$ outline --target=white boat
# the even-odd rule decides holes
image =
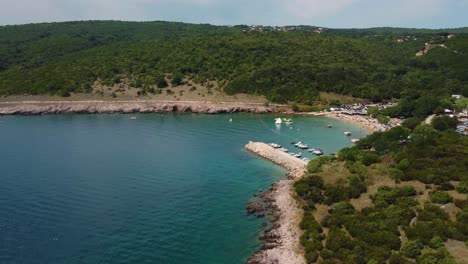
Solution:
[[[352,144],[353,143],[356,143],[360,141],[360,139],[351,139]]]
[[[313,147],[312,149],[308,149],[308,152],[312,152],[311,153],[315,151],[315,149]]]
[[[275,124],[280,125],[282,124],[282,119],[280,118],[276,118],[275,120]]]
[[[322,151],[318,149],[317,149],[312,152],[312,153],[316,155],[323,155],[323,151]]]
[[[228,121],[231,122],[232,122],[232,118]]]
[[[279,148],[279,150],[284,152],[287,153],[289,152],[289,150],[285,148]]]
[[[302,143],[297,146],[297,147],[301,149],[308,149],[308,148],[307,144]]]
[[[327,125],[327,128],[332,128],[332,125]]]
[[[281,145],[274,143],[269,143],[268,145],[274,148],[281,148]]]
[[[307,145],[301,141],[298,142],[294,144],[296,147],[305,146]]]
[[[138,117],[133,116],[129,119],[134,120],[138,119],[136,118]]]
[[[351,132],[349,131],[345,131],[344,134],[346,136],[351,136]]]
[[[299,153],[292,155],[297,158],[301,158],[302,154],[303,153]]]

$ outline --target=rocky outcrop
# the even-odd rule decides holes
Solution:
[[[261,104],[233,103],[190,102],[171,103],[142,101],[45,101],[41,102],[37,101],[32,101],[28,102],[0,102],[0,115],[29,115],[52,114],[77,113],[168,113],[172,112],[179,113],[204,113],[208,114],[229,113],[241,112],[264,113],[287,112],[290,110],[285,106],[265,106]]]
[[[266,205],[265,209],[258,206],[261,203],[251,202],[246,209],[254,214],[259,208],[267,213],[272,225],[259,236],[260,239],[265,241],[258,252],[249,258],[248,264],[268,264],[272,263],[285,264],[305,264],[303,250],[299,240],[301,233],[299,225],[302,218],[303,213],[293,195],[293,189],[294,179],[298,179],[304,174],[307,163],[301,160],[261,142],[250,142],[244,147],[248,150],[260,156],[288,169],[288,180],[283,180],[277,183],[273,183],[270,189],[258,196]]]
[[[265,202],[267,200],[267,213],[271,223],[271,227],[266,229],[258,238],[264,241],[260,250],[249,258],[248,264],[268,264],[272,263],[285,264],[305,264],[302,247],[299,241],[301,235],[301,231],[299,225],[302,218],[302,211],[300,210],[296,201],[292,196],[292,192],[293,180],[285,180],[272,184],[272,188],[263,194]]]

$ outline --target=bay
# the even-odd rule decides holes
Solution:
[[[366,132],[342,122],[320,117],[293,117],[294,125],[275,127],[273,115],[240,114],[204,115],[139,114],[135,120],[124,114],[108,115],[76,115],[6,116],[0,117],[0,263],[234,263],[243,263],[261,245],[257,238],[262,229],[260,220],[245,215],[245,205],[255,192],[269,187],[271,183],[284,178],[285,170],[245,151],[243,147],[249,140],[279,143],[293,151],[298,152],[289,142],[302,141],[329,154],[353,143],[342,134],[346,130],[352,131],[354,139],[363,136]],[[330,123],[334,128],[325,128]],[[308,157],[314,157],[302,151]]]

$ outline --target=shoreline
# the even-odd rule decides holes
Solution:
[[[78,114],[115,113],[202,113],[210,114],[244,112],[261,113],[290,113],[291,111],[287,105],[253,103],[231,102],[190,101],[153,101],[149,100],[133,101],[121,101],[119,100],[113,101],[91,100],[89,101],[20,101],[0,102],[0,115],[34,115],[57,114],[70,114],[74,113]]]
[[[59,114],[103,114],[122,113],[126,114],[137,113],[188,113],[213,114],[247,112],[252,113],[273,113],[287,115],[327,117],[361,127],[370,133],[387,130],[377,120],[366,116],[356,116],[348,115],[338,112],[308,112],[296,113],[292,111],[288,105],[276,104],[233,102],[187,101],[117,100],[113,101],[101,100],[79,101],[62,101],[0,101],[0,116],[7,115],[36,115]],[[262,195],[265,203],[270,210],[270,218],[272,227],[264,231],[259,238],[265,241],[260,250],[252,255],[248,260],[248,264],[265,264],[269,263],[294,264],[305,264],[304,251],[299,241],[302,232],[300,228],[303,212],[295,198],[293,187],[294,182],[304,175],[307,163],[288,154],[273,148],[262,142],[250,142],[244,147],[249,151],[281,166],[288,170],[288,179],[273,183],[270,189]]]
[[[398,125],[402,120],[397,119],[391,119],[389,127],[380,123],[375,119],[367,116],[359,116],[347,115],[340,112],[293,112],[289,105],[281,104],[273,104],[240,102],[184,101],[130,100],[52,100],[36,101],[32,100],[24,101],[0,101],[0,116],[7,115],[37,115],[60,114],[105,114],[122,113],[126,114],[137,113],[191,113],[208,114],[237,113],[241,112],[262,114],[267,113],[272,113],[288,115],[326,117],[356,125],[370,133],[387,130],[390,127]]]
[[[247,262],[250,264],[267,264],[271,263],[292,264],[305,264],[304,251],[300,242],[300,237],[302,232],[300,228],[300,223],[302,219],[303,213],[294,197],[293,183],[304,175],[307,164],[307,162],[301,160],[293,157],[264,143],[258,142],[249,142],[244,149],[283,167],[288,170],[288,179],[273,183],[271,188],[267,192],[263,194],[264,198],[272,212],[272,227],[264,231],[259,238],[265,241],[260,250],[252,255]]]

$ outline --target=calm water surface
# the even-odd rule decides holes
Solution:
[[[255,192],[284,177],[284,170],[243,150],[243,146],[250,140],[281,143],[292,149],[290,141],[305,141],[310,147],[321,148],[327,153],[336,152],[342,147],[351,145],[350,140],[342,134],[348,127],[355,137],[363,136],[366,132],[338,121],[323,118],[295,117],[293,129],[284,126],[279,128],[274,125],[274,116],[247,114],[223,115],[168,115],[153,114],[137,115],[138,120],[131,120],[129,115],[116,114],[112,115],[90,115],[6,116],[0,117],[0,263],[204,263],[242,263],[260,246],[257,237],[262,228],[260,220],[245,216],[245,204]],[[326,124],[333,124],[333,129],[327,129]]]

